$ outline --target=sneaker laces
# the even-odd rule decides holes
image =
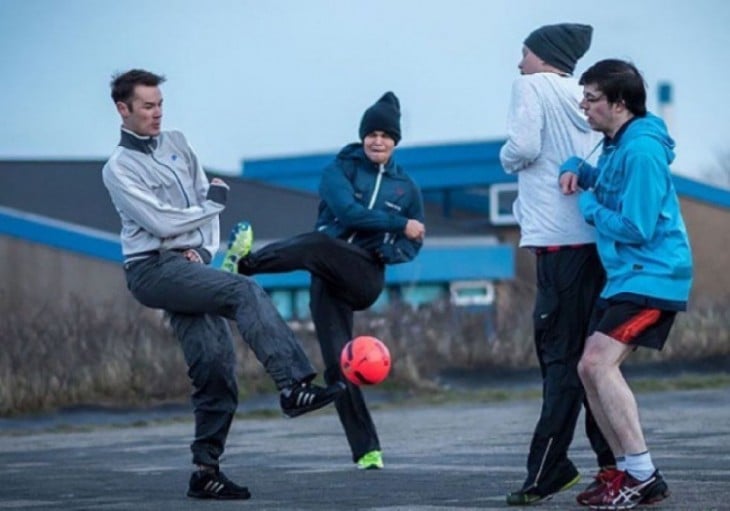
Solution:
[[[623,471],[615,470],[616,474],[614,474],[613,479],[604,480],[604,484],[606,485],[606,495],[612,498],[618,494],[626,479],[627,474]]]
[[[613,468],[607,468],[605,469],[600,469],[598,473],[596,474],[595,479],[598,482],[602,484],[608,484],[616,478],[620,476],[623,472],[617,469]]]

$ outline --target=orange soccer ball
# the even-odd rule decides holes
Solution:
[[[391,359],[389,351],[383,342],[373,336],[359,336],[347,343],[341,352],[340,363],[343,375],[351,382],[357,385],[374,385],[380,383],[388,376],[391,365]]]

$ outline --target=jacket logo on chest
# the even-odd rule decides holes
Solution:
[[[385,205],[400,212],[402,210],[401,206],[389,201],[385,201]]]

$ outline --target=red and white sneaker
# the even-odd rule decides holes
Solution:
[[[614,468],[601,468],[598,472],[591,483],[580,493],[576,496],[576,500],[580,505],[587,506],[593,501],[595,497],[604,491],[604,487],[616,478],[620,476],[622,472]]]
[[[604,490],[590,499],[588,505],[590,509],[603,510],[625,510],[632,509],[640,504],[644,505],[656,503],[668,497],[670,492],[666,483],[660,472],[656,470],[646,481],[639,481],[626,472],[620,472],[619,476],[603,486]]]

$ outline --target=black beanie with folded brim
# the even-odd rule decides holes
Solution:
[[[542,26],[531,33],[524,41],[524,45],[538,57],[547,63],[562,71],[572,74],[579,59],[587,52],[590,47],[593,29],[590,25],[567,23]]]
[[[376,131],[383,131],[394,139],[396,146],[401,139],[400,117],[401,117],[399,100],[394,93],[389,91],[384,94],[380,99],[366,110],[362,117],[359,128],[359,134],[360,140],[364,140],[367,135]]]

